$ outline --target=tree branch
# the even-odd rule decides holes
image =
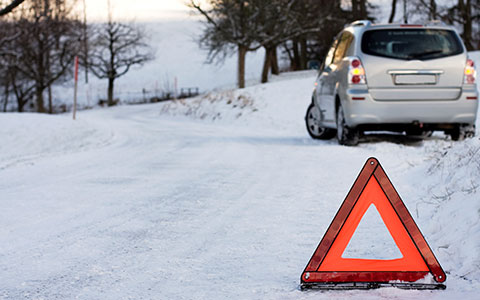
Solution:
[[[9,5],[4,8],[0,10],[0,16],[6,15],[7,14],[13,11],[13,9],[14,9],[25,1],[26,0],[13,0]]]

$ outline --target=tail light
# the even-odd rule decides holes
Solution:
[[[464,83],[467,84],[475,84],[476,80],[476,72],[475,68],[474,61],[470,59],[467,59],[467,60],[464,72]]]
[[[350,62],[348,76],[348,80],[349,84],[366,84],[365,71],[361,62],[359,58],[354,57],[350,59]]]

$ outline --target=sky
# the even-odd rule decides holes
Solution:
[[[185,13],[189,11],[189,8],[185,6],[186,0],[139,0],[135,1],[129,0],[110,0],[114,18],[142,21],[151,21],[175,18],[179,16],[185,16]],[[87,8],[87,17],[92,21],[101,20],[107,18],[107,7],[108,0],[85,0]],[[80,7],[82,7],[82,1],[79,1]]]

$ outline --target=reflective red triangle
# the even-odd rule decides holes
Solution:
[[[302,284],[307,283],[338,282],[384,282],[397,281],[414,282],[425,277],[428,273],[432,274],[435,281],[443,283],[446,279],[446,275],[434,255],[404,204],[376,158],[369,158],[366,163],[332,222],[302,274],[301,279]],[[376,207],[382,219],[400,251],[403,257],[398,259],[369,259],[343,258],[342,255],[367,209],[372,203]]]

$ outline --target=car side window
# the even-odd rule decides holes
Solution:
[[[354,37],[351,33],[346,31],[342,34],[340,38],[334,54],[333,63],[337,63],[341,61],[345,56],[346,53],[352,42]]]
[[[337,43],[338,43],[338,39],[336,39],[332,44],[325,59],[324,65],[323,66],[324,68],[329,66],[332,62],[336,47]]]

